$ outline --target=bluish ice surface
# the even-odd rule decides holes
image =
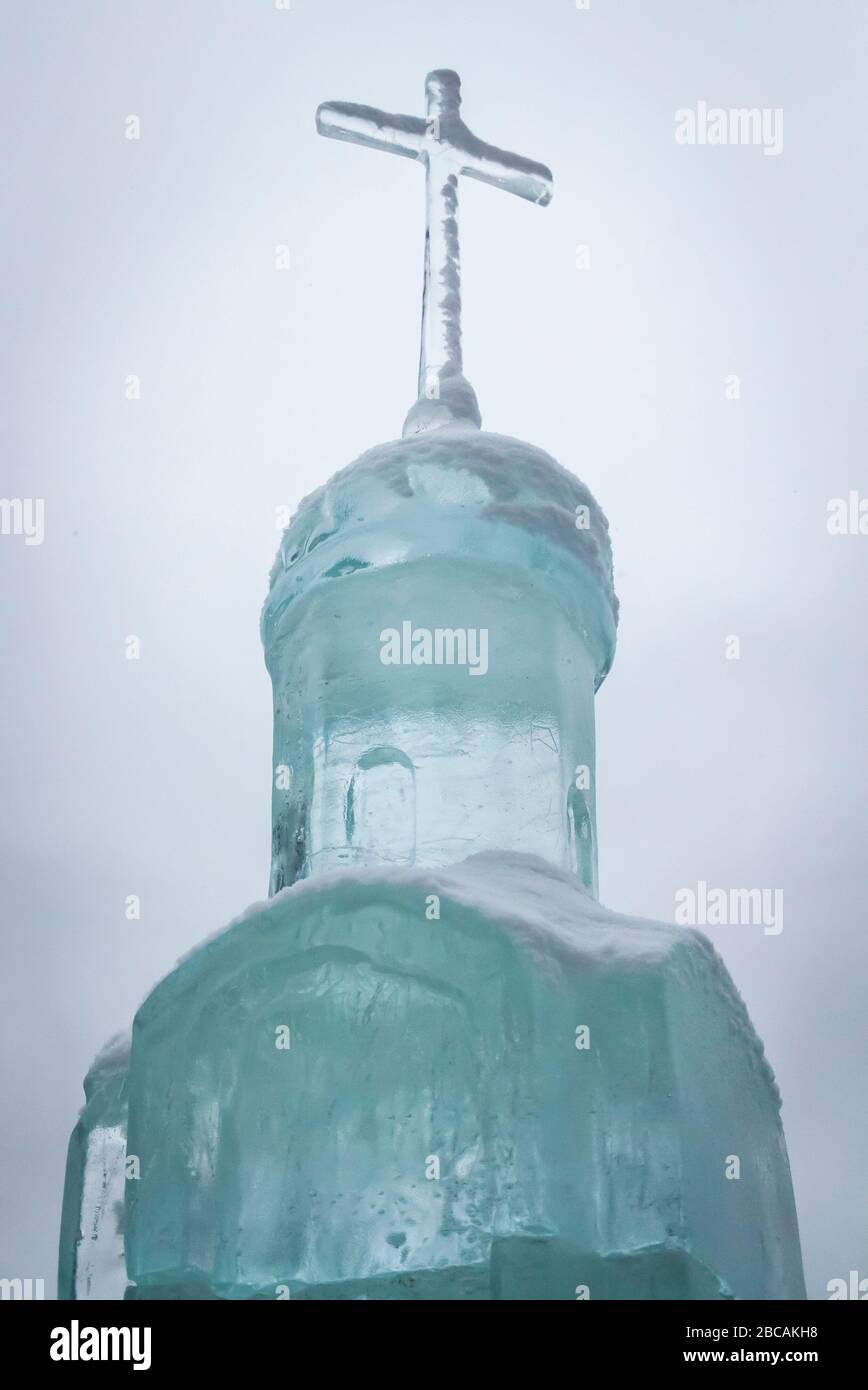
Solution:
[[[444,427],[376,448],[303,503],[282,541],[261,623],[274,694],[272,897],[192,952],[150,995],[135,1018],[130,1064],[105,1077],[105,1115],[91,1097],[70,1150],[61,1263],[67,1296],[91,1297],[82,1240],[97,1229],[115,1273],[118,1234],[88,1193],[113,1193],[127,1100],[126,1152],[139,1174],[125,1182],[125,1258],[130,1298],[499,1299],[804,1297],[798,1234],[776,1085],[741,1000],[713,947],[697,932],[617,915],[597,903],[594,694],[613,660],[617,613],[607,523],[587,489],[540,450],[505,437]]]
[[[346,870],[286,889],[193,952],[153,992],[136,1017],[129,1077],[129,1153],[139,1159],[141,1177],[127,1184],[127,1264],[134,1297],[522,1299],[804,1297],[797,1229],[775,1082],[739,997],[710,943],[694,931],[619,916],[598,905],[573,877],[526,855],[481,854],[448,869]],[[726,1176],[734,1155],[741,1161],[738,1180]]]
[[[84,1082],[86,1103],[71,1136],[68,1151],[62,1220],[57,1294],[60,1299],[93,1300],[123,1298],[128,1283],[124,1259],[125,1158],[127,1123],[127,1083],[130,1049],[130,1035],[120,1035],[110,1040],[95,1060]]]
[[[607,521],[586,487],[542,451],[502,435],[442,429],[374,448],[303,503],[283,538],[262,619],[262,635],[274,689],[274,760],[273,823],[272,892],[302,876],[355,864],[449,863],[488,849],[537,853],[560,867],[573,868],[591,889],[596,882],[594,694],[613,659],[617,613]],[[382,664],[383,633],[404,631],[422,635],[413,646],[422,659],[425,633],[486,634],[486,669],[474,676],[468,663]]]

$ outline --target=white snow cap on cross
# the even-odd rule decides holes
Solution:
[[[462,373],[460,267],[457,213],[458,175],[465,175],[496,186],[544,206],[552,199],[553,177],[547,166],[484,143],[472,134],[460,117],[460,78],[451,70],[435,70],[426,77],[426,118],[391,114],[361,104],[325,102],[317,110],[317,130],[323,135],[420,160],[426,165],[426,230],[422,333],[417,401],[409,413],[404,428],[404,436],[447,425],[479,428],[481,419],[475,393]]]

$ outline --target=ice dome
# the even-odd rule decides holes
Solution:
[[[607,519],[587,488],[544,451],[514,438],[447,425],[374,447],[303,501],[282,539],[262,617],[262,636],[275,694],[272,892],[306,875],[362,863],[448,863],[469,853],[498,849],[535,852],[556,866],[576,872],[589,891],[596,892],[593,698],[614,657],[617,617]],[[390,635],[401,657],[391,664],[383,648]],[[475,668],[467,664],[476,644],[485,644]],[[451,644],[438,665],[436,641]]]
[[[262,634],[267,653],[278,637],[289,606],[314,585],[358,572],[435,556],[483,560],[495,567],[521,568],[523,581],[546,589],[581,625],[595,652],[597,687],[607,674],[614,656],[618,613],[608,521],[588,488],[544,450],[514,438],[490,432],[445,427],[375,446],[302,501],[284,535],[270,576],[270,586],[262,617]]]

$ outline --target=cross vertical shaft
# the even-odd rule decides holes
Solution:
[[[475,393],[463,374],[461,331],[461,291],[458,222],[458,178],[462,174],[499,187],[545,206],[552,197],[552,175],[546,166],[481,142],[467,129],[460,116],[460,78],[450,70],[435,70],[426,77],[426,118],[390,114],[367,106],[338,102],[322,103],[317,112],[317,129],[321,134],[419,160],[426,165],[426,221],[422,327],[417,400],[405,420],[404,435],[445,426],[479,428],[481,419]]]
[[[441,382],[450,377],[462,376],[460,257],[458,226],[458,178],[451,165],[447,147],[439,154],[435,146],[442,145],[451,116],[458,116],[460,97],[457,77],[452,83],[442,80],[455,74],[430,73],[426,81],[427,133],[435,148],[430,150],[426,162],[426,224],[422,332],[418,387],[419,399],[439,398]]]

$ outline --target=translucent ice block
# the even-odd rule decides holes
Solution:
[[[140,1159],[141,1178],[127,1184],[127,1262],[137,1297],[374,1299],[803,1298],[804,1292],[796,1219],[776,1085],[742,1003],[712,945],[697,932],[619,916],[598,905],[573,877],[529,856],[486,852],[451,868],[340,871],[286,889],[192,953],[153,992],[135,1018],[130,1074],[130,1152]]]
[[[117,1035],[98,1055],[84,1081],[86,1102],[69,1142],[62,1216],[57,1296],[61,1299],[122,1299],[127,1283],[124,1259],[124,1235],[125,1163],[127,1112],[127,1074],[130,1046],[129,1035]]]

